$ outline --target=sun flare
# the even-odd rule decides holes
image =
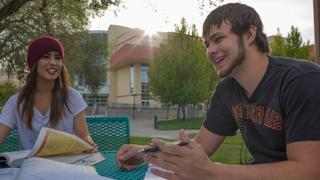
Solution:
[[[150,28],[145,28],[144,30],[144,34],[150,36],[156,35],[157,34],[157,30]]]

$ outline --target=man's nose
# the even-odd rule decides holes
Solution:
[[[217,45],[216,45],[212,43],[208,45],[210,46],[207,47],[207,53],[209,58],[213,56],[217,53]]]

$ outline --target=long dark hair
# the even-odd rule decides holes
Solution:
[[[54,127],[62,120],[62,116],[64,112],[65,106],[70,111],[68,107],[69,92],[70,84],[70,80],[65,66],[63,63],[62,68],[59,77],[55,80],[55,84],[53,90],[51,104],[49,121],[50,125]],[[32,129],[33,108],[34,106],[34,97],[36,84],[37,72],[37,64],[32,67],[31,72],[27,75],[25,84],[19,92],[18,96],[17,105],[17,109],[18,113],[21,110],[23,120],[26,122],[28,128]]]
[[[231,32],[236,34],[240,37],[249,29],[251,25],[255,26],[257,28],[255,42],[259,51],[263,53],[269,53],[269,47],[266,35],[263,31],[263,24],[257,12],[253,8],[248,6],[244,4],[236,3],[230,3],[220,6],[215,9],[209,14],[204,22],[203,27],[203,33],[202,35],[204,39],[208,34],[210,30],[210,26],[213,25],[220,27],[223,22],[228,22],[232,25]]]

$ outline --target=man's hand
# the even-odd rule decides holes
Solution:
[[[139,153],[139,149],[143,148],[145,146],[129,144],[124,144],[126,145],[122,145],[121,148],[117,151],[116,156],[116,160],[119,168],[129,170],[135,169],[137,165],[143,162],[143,153]]]
[[[158,139],[153,139],[153,144],[158,147],[161,151],[152,154],[148,154],[144,156],[144,160],[155,165],[174,172],[175,173],[161,171],[156,169],[152,169],[151,172],[159,176],[163,177],[167,179],[198,179],[201,177],[210,178],[210,172],[209,168],[212,164],[206,153],[204,151],[200,144],[199,144],[194,141],[189,141],[185,135],[184,131],[179,131],[179,137],[180,141],[188,141],[189,143],[188,145],[183,147],[172,144],[167,144],[163,141]]]

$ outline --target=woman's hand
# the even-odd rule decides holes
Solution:
[[[99,151],[97,149],[97,145],[96,145],[91,137],[92,136],[87,136],[85,137],[81,137],[81,138],[93,146],[95,148],[85,151],[83,152],[85,153],[89,153],[87,154]]]

